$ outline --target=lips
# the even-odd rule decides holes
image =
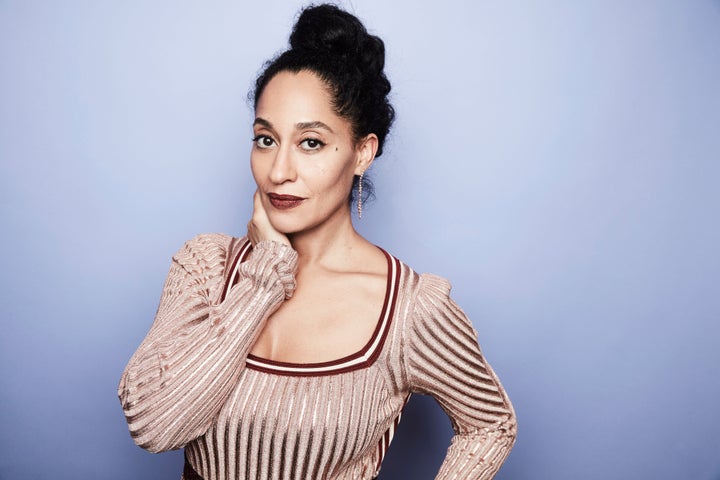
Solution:
[[[272,193],[272,192],[267,194],[269,199],[272,206],[278,209],[283,210],[291,209],[298,206],[304,201],[304,198],[291,195]]]

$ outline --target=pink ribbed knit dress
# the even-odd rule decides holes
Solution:
[[[427,274],[419,275],[389,254],[386,296],[374,333],[361,351],[336,361],[314,364],[280,363],[248,355],[267,318],[293,293],[297,254],[288,246],[274,242],[261,242],[252,249],[248,240],[215,234],[194,237],[173,257],[154,324],[123,372],[118,392],[134,441],[152,453],[184,447],[189,465],[204,480],[304,479],[313,480],[370,479],[375,478],[409,395],[414,392],[432,395],[447,413],[456,431],[437,479],[476,480],[493,478],[515,441],[516,421],[509,399],[478,347],[476,333],[460,308],[449,297],[450,284],[442,278]]]

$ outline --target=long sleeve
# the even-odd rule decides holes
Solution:
[[[297,253],[288,246],[275,242],[261,242],[256,245],[247,260],[238,267],[238,281],[221,301],[220,294],[228,277],[230,237],[219,235],[201,235],[189,241],[175,254],[166,280],[155,320],[148,334],[129,362],[121,378],[118,393],[133,438],[138,445],[153,452],[175,449],[202,435],[210,428],[244,368],[246,357],[266,320],[293,291]]]
[[[516,419],[511,403],[497,377],[483,356],[477,341],[477,333],[463,312],[449,296],[450,286],[447,281],[434,275],[424,274],[420,279],[410,327],[407,334],[406,369],[412,391],[432,395],[449,416],[455,433],[445,459],[437,475],[436,480],[487,480],[494,477],[514,444],[516,432]]]

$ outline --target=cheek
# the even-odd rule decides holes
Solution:
[[[260,179],[263,178],[262,171],[261,163],[255,160],[251,154],[251,159],[250,164],[251,172],[256,184],[259,186],[260,184]]]
[[[325,166],[317,165],[310,178],[306,177],[308,183],[312,182],[314,190],[319,193],[323,193],[328,196],[333,197],[348,193],[352,183],[352,175],[348,176],[348,168],[332,168]]]

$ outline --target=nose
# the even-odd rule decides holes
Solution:
[[[286,144],[287,145],[282,145],[275,151],[277,152],[273,161],[269,176],[271,181],[276,184],[282,184],[289,181],[291,182],[296,179],[296,172],[293,155],[290,146]]]

